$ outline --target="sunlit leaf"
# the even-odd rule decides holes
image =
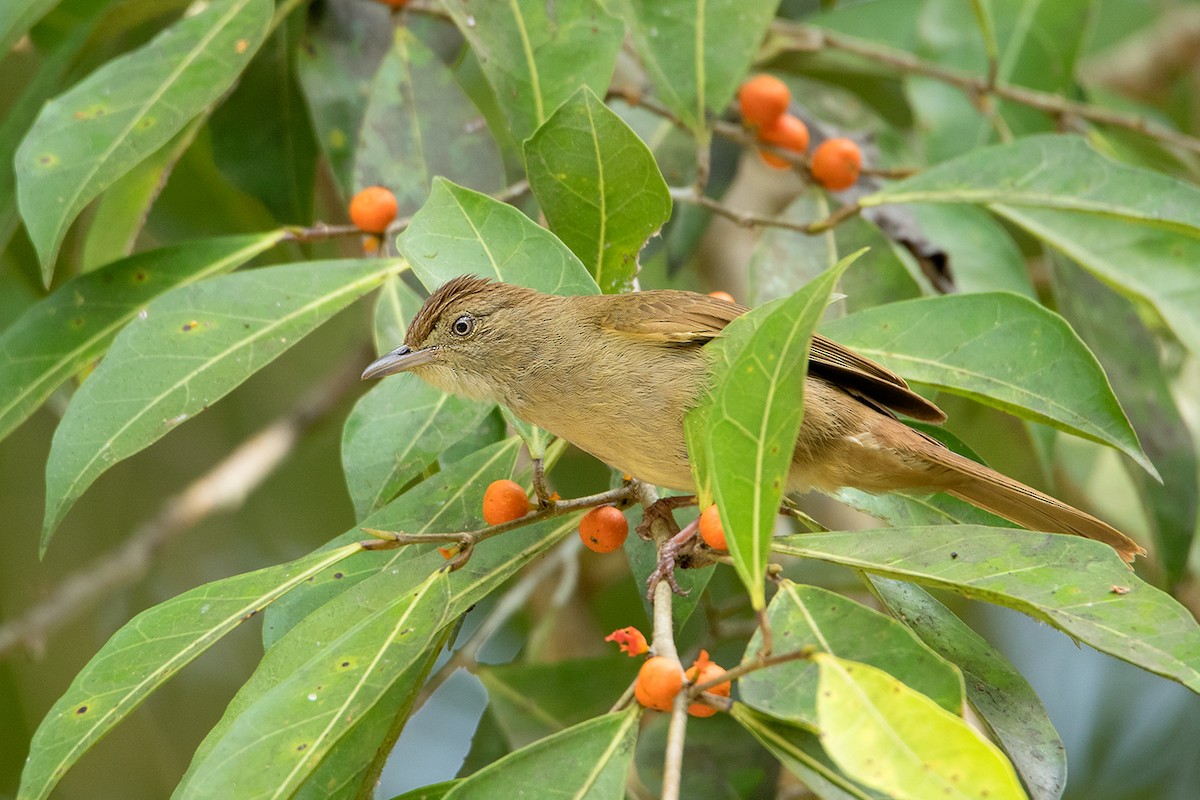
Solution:
[[[963,719],[943,709],[883,671],[821,652],[813,656],[820,669],[817,705],[822,744],[835,763],[854,778],[893,797],[905,800],[927,800],[933,796],[980,800],[1016,800],[1026,796],[1013,769],[996,747],[971,728]]]
[[[883,576],[944,589],[1011,608],[1048,623],[1096,649],[1200,691],[1200,627],[1186,609],[1168,595],[1138,579],[1108,545],[1074,536],[963,525],[888,529],[842,533],[820,533],[776,539],[773,548],[776,552],[838,563]]]
[[[203,240],[141,253],[72,279],[31,308],[0,334],[0,439],[33,412],[64,381],[103,354],[119,330],[156,297],[173,288],[234,269],[286,238],[282,231],[264,234]]]
[[[43,279],[49,282],[61,242],[69,225],[90,200],[173,137],[192,118],[227,90],[264,40],[274,9],[270,0],[212,0],[197,13],[176,22],[143,47],[112,60],[65,93],[45,105],[17,152],[16,169],[21,214],[42,262]]]
[[[310,555],[293,562],[209,583],[177,596],[139,614],[123,626],[88,663],[49,712],[34,735],[19,794],[23,800],[46,797],[70,767],[84,753],[171,676],[231,630],[246,621],[282,595],[304,582],[317,573],[360,549],[354,544]]]
[[[1022,675],[995,649],[926,591],[910,583],[872,576],[871,585],[890,612],[911,628],[932,648],[963,671],[968,699],[1017,770],[1034,800],[1059,800],[1066,785],[1067,765],[1063,744],[1037,695]]]
[[[784,581],[767,609],[773,636],[775,655],[810,648],[878,667],[930,698],[951,713],[962,713],[964,698],[963,679],[958,670],[923,643],[909,629],[890,618],[828,590]],[[810,660],[796,660],[748,674],[739,681],[739,696],[747,705],[782,719],[816,729],[818,668]],[[761,651],[761,632],[755,631],[742,661],[752,660]]]
[[[225,395],[328,318],[405,266],[398,260],[353,260],[342,262],[317,262],[262,269],[213,279],[178,288],[150,304],[115,340],[106,358],[76,394],[54,436],[47,468],[46,514],[42,537],[42,550],[67,510],[96,478],[115,463],[143,449]]]

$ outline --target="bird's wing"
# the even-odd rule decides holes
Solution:
[[[600,324],[603,329],[636,338],[668,344],[703,344],[717,337],[729,322],[747,311],[745,307],[693,292],[666,290],[655,290],[622,295],[620,305],[611,305],[612,311],[601,316]]]
[[[746,307],[694,292],[659,290],[633,293],[621,296],[620,305],[610,305],[608,312],[600,315],[600,324],[603,329],[624,335],[665,344],[704,344],[717,337],[728,323],[747,311]],[[934,404],[912,391],[901,377],[880,365],[819,334],[814,334],[810,350],[810,373],[827,380],[872,406],[893,410],[924,421],[941,423],[946,415]]]

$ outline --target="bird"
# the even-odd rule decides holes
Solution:
[[[702,400],[708,388],[709,358],[704,350],[746,307],[704,294],[680,290],[650,290],[617,294],[561,296],[467,274],[447,281],[429,296],[408,326],[403,344],[372,362],[362,374],[365,380],[407,371],[444,392],[506,405],[516,416],[567,441],[620,472],[668,489],[695,492],[684,431],[684,415]],[[874,493],[898,490],[947,493],[1032,530],[1081,536],[1109,544],[1127,564],[1146,552],[1134,541],[1104,521],[955,452],[936,439],[906,424],[900,416],[940,425],[947,415],[892,371],[819,334],[813,334],[803,395],[803,420],[794,448],[787,483],[788,492],[833,491],[846,486]]]

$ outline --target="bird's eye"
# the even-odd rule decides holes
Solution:
[[[453,322],[451,329],[454,334],[460,336],[466,336],[473,332],[475,325],[475,319],[469,315],[462,315]]]

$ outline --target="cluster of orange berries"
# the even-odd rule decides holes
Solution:
[[[755,131],[759,141],[802,155],[807,151],[810,137],[808,129],[804,122],[787,111],[791,101],[790,90],[780,79],[761,73],[743,83],[738,94],[740,113],[745,124]],[[847,189],[857,182],[862,167],[862,153],[857,144],[848,138],[839,137],[825,140],[814,151],[809,168],[814,178],[826,188],[836,191]],[[778,169],[787,169],[792,166],[790,161],[773,153],[760,151],[759,155],[766,164]]]
[[[685,671],[677,660],[664,656],[652,656],[641,665],[635,684],[635,697],[642,706],[661,711],[671,711],[675,696],[683,689],[685,680],[692,685],[697,685],[717,678],[726,671],[711,660],[706,650],[701,650],[699,656],[689,669]],[[630,626],[613,632],[604,640],[617,643],[621,651],[632,657],[640,656],[650,651],[646,638],[637,628]],[[688,713],[698,717],[707,717],[717,713],[717,709],[702,702],[689,704]],[[718,696],[729,697],[731,693],[731,682],[725,681],[705,691]]]

